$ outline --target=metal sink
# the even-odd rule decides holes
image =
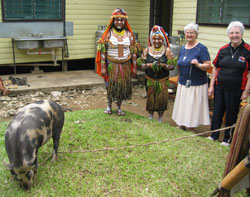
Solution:
[[[19,49],[29,49],[46,48],[60,48],[64,46],[64,43],[67,38],[65,37],[54,37],[50,36],[52,37],[28,37],[14,38],[15,44],[16,42],[16,47]]]
[[[43,40],[43,48],[62,48],[64,45],[64,43],[66,39],[66,37],[47,37],[46,40]]]
[[[15,38],[14,40],[16,44],[16,47],[19,49],[34,49],[39,48],[39,42],[38,40],[30,39],[28,36],[27,38],[23,37],[24,38]]]

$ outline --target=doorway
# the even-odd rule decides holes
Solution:
[[[172,33],[172,22],[173,4],[173,0],[150,0],[150,25],[149,29],[151,30],[151,29],[154,25],[158,25],[162,27],[170,37]]]

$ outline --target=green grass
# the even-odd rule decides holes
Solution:
[[[59,153],[59,159],[54,163],[45,160],[52,153],[52,140],[40,149],[38,155],[39,168],[35,183],[30,191],[26,192],[21,189],[17,183],[11,177],[10,173],[5,169],[3,165],[0,165],[0,196],[187,196],[194,197],[209,196],[221,180],[225,165],[226,158],[229,148],[222,147],[218,142],[214,143],[202,137],[195,137],[188,139],[164,143],[119,150],[111,150],[95,152],[75,153]],[[146,118],[138,115],[127,112],[125,117],[119,117],[114,114],[110,116],[103,114],[103,109],[82,111],[66,113],[65,125],[61,136],[59,152],[94,150],[107,148],[129,146],[137,144],[142,144],[181,137],[193,134],[170,126],[166,123],[160,124],[156,121],[150,121]],[[4,143],[4,135],[8,122],[0,122],[0,160],[8,161]],[[241,192],[238,196],[245,196]]]

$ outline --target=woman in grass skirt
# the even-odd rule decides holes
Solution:
[[[158,121],[162,123],[162,118],[165,110],[167,110],[168,98],[168,89],[167,82],[169,75],[169,70],[172,70],[175,66],[167,64],[168,59],[172,59],[172,53],[169,47],[168,39],[166,34],[162,27],[158,26],[154,26],[151,31],[149,41],[148,47],[144,51],[142,55],[141,59],[146,62],[141,65],[145,70],[145,75],[147,82],[147,100],[146,109],[149,114],[149,119],[152,120],[154,112],[158,112]]]
[[[131,70],[134,77],[136,74],[136,45],[131,28],[130,27],[127,20],[127,15],[124,9],[116,8],[112,13],[111,19],[104,33],[99,41],[98,41],[96,61],[97,65],[97,73],[104,78],[107,86],[107,98],[108,102],[106,110],[104,112],[109,115],[113,112],[111,111],[113,101],[117,102],[117,115],[121,116],[126,114],[121,110],[121,105],[123,100],[130,99],[132,93],[131,74]]]

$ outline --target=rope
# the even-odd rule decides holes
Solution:
[[[92,150],[73,151],[61,152],[57,152],[61,154],[62,153],[78,153],[95,152],[107,151],[114,150],[120,150],[124,149],[133,148],[144,146],[148,146],[151,145],[164,143],[172,141],[177,141],[185,139],[192,138],[197,136],[201,136],[202,135],[211,133],[218,132],[228,129],[231,129],[235,127],[235,123],[234,125],[230,126],[215,130],[202,132],[203,133],[194,134],[189,136],[185,136],[177,138],[171,139],[166,139],[161,141],[145,143],[146,144],[140,144],[127,146],[119,147],[107,148]]]

